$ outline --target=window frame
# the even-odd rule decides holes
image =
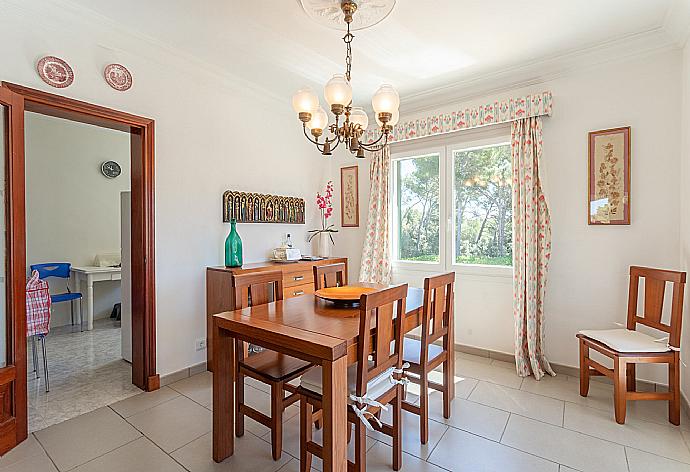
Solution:
[[[459,274],[512,278],[513,266],[505,266],[459,263],[455,263],[455,230],[454,165],[453,152],[510,143],[510,124],[502,124],[473,130],[469,130],[453,135],[445,135],[413,140],[409,142],[391,144],[390,188],[391,202],[389,213],[389,221],[391,221],[391,262],[393,270],[432,272],[437,271],[453,271]],[[397,209],[397,174],[395,161],[435,154],[439,154],[439,176],[440,180],[439,205],[440,214],[439,229],[439,262],[410,261],[398,260],[398,220],[396,215]]]

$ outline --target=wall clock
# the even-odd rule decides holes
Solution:
[[[122,171],[121,166],[117,162],[110,160],[103,162],[101,166],[101,171],[104,176],[108,178],[114,179],[120,175]]]

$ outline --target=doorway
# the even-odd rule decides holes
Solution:
[[[24,113],[29,112],[120,131],[129,135],[131,160],[131,263],[132,383],[143,390],[149,391],[159,389],[160,381],[156,371],[155,342],[155,275],[154,252],[154,124],[153,120],[9,83],[3,82],[0,88],[0,105],[4,106],[5,156],[5,218],[6,321],[7,354],[4,368],[0,361],[0,435],[0,455],[25,439],[28,435],[26,377],[26,304],[25,287],[27,270],[26,263]]]

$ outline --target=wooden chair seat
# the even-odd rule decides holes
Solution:
[[[421,360],[422,342],[419,340],[409,338],[405,338],[403,352],[404,361],[412,365],[420,365]],[[435,344],[430,344],[428,347],[428,362],[433,363],[441,356],[445,353],[443,347]]]
[[[314,397],[322,395],[322,374],[321,367],[317,366],[301,377],[299,393]],[[390,368],[375,378],[367,382],[367,395],[376,398],[395,386],[389,380],[394,368]],[[348,385],[348,396],[356,393],[358,362],[349,366],[347,371]],[[349,402],[353,401],[348,398]]]
[[[239,363],[240,367],[246,371],[247,375],[255,378],[258,376],[258,380],[265,380],[270,382],[289,381],[300,376],[311,367],[310,363],[287,355],[268,350],[251,355],[244,359]]]
[[[653,337],[641,332],[624,329],[614,329],[610,330],[582,330],[578,333],[584,337],[608,347],[613,350],[622,353],[657,353],[670,352],[671,350],[668,346],[668,340],[659,341]]]

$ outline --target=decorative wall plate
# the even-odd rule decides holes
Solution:
[[[124,66],[120,64],[114,63],[106,66],[104,70],[104,77],[107,83],[114,89],[118,91],[125,91],[131,88],[133,81],[130,71]]]
[[[74,73],[71,67],[63,60],[54,56],[45,56],[38,61],[37,66],[37,71],[42,80],[49,85],[58,88],[65,88],[71,85],[74,79]]]
[[[298,0],[309,17],[321,24],[328,27],[342,31],[346,31],[346,25],[341,8],[341,0]],[[389,15],[396,3],[396,0],[357,0],[357,11],[353,19],[351,26],[352,31],[364,29],[372,26],[380,22]]]

